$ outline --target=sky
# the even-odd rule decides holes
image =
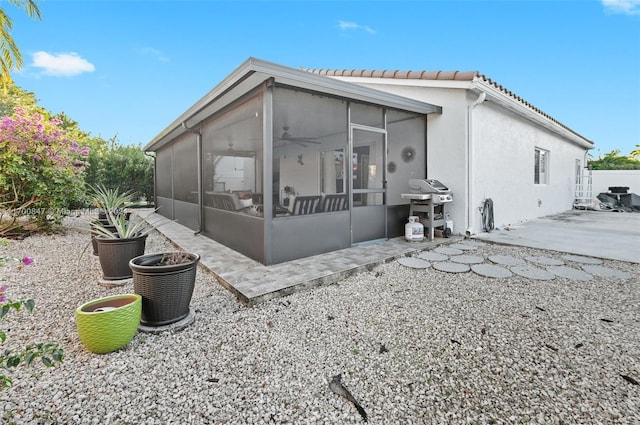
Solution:
[[[437,70],[478,71],[595,143],[594,158],[616,149],[626,155],[640,145],[640,0],[527,0],[321,1],[114,1],[78,1],[40,0],[41,21],[30,19],[23,10],[1,0],[0,5],[13,21],[12,34],[23,54],[23,68],[12,75],[16,85],[35,94],[41,106],[55,113],[62,112],[78,122],[81,129],[106,139],[116,136],[121,144],[144,145],[251,56],[293,68]]]

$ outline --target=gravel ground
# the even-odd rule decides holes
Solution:
[[[238,303],[213,277],[199,270],[192,304],[197,314],[195,323],[182,331],[157,334],[138,333],[125,349],[105,355],[91,354],[82,345],[75,330],[74,309],[93,298],[134,291],[132,285],[110,289],[97,285],[101,272],[98,260],[87,251],[78,262],[89,235],[70,228],[65,235],[33,236],[0,249],[0,255],[31,256],[35,262],[19,271],[7,266],[2,271],[11,298],[32,297],[37,301],[34,313],[11,313],[0,325],[9,335],[5,347],[20,347],[30,341],[59,341],[65,349],[65,363],[51,370],[39,365],[13,372],[14,386],[0,392],[1,422],[23,424],[264,424],[276,423],[343,424],[364,422],[353,405],[330,390],[328,384],[334,375],[342,374],[342,382],[366,410],[370,423],[387,424],[495,423],[599,423],[640,424],[640,379],[640,265],[606,260],[603,265],[633,274],[631,279],[597,277],[588,282],[557,278],[551,281],[536,281],[517,276],[501,279],[484,278],[473,273],[456,274],[403,267],[394,261],[330,286],[315,289],[248,308]],[[547,256],[559,258],[559,253],[486,244],[473,255]],[[148,239],[147,253],[171,250],[171,245],[156,233]]]

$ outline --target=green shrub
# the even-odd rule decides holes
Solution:
[[[153,159],[145,155],[140,146],[123,146],[112,142],[110,147],[101,150],[97,149],[88,156],[89,165],[86,176],[86,183],[92,186],[101,185],[109,189],[118,189],[132,193],[135,201],[142,197],[149,201],[153,200]]]

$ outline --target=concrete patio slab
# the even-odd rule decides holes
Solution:
[[[563,213],[533,220],[517,226],[510,226],[511,231],[502,229],[472,236],[474,239],[496,243],[544,249],[592,257],[640,263],[640,212],[624,213],[593,211],[582,211],[574,210]]]

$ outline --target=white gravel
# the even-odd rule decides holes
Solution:
[[[0,249],[0,255],[32,256],[36,261],[19,272],[10,267],[2,270],[11,297],[35,297],[36,311],[10,314],[0,325],[9,335],[4,347],[19,347],[30,341],[59,341],[65,349],[65,363],[51,370],[40,366],[20,369],[11,374],[15,385],[0,392],[0,423],[33,424],[338,424],[363,423],[354,406],[329,390],[328,383],[337,373],[368,414],[370,424],[515,423],[556,424],[591,423],[640,424],[640,389],[621,375],[640,381],[640,265],[606,260],[602,265],[633,274],[631,279],[597,276],[586,282],[557,277],[551,281],[536,281],[517,276],[500,279],[486,278],[473,273],[456,274],[404,267],[394,261],[335,284],[275,300],[249,308],[242,305],[211,276],[199,270],[192,306],[197,312],[195,323],[182,331],[157,335],[138,333],[125,349],[106,355],[88,353],[77,337],[73,310],[90,299],[133,291],[132,285],[110,289],[97,285],[101,272],[98,260],[88,250],[77,265],[89,235],[72,229],[65,235],[33,236]],[[469,253],[474,255],[545,256],[557,258],[564,254],[521,248],[487,245]],[[169,242],[153,234],[147,244],[147,253],[171,250]]]

